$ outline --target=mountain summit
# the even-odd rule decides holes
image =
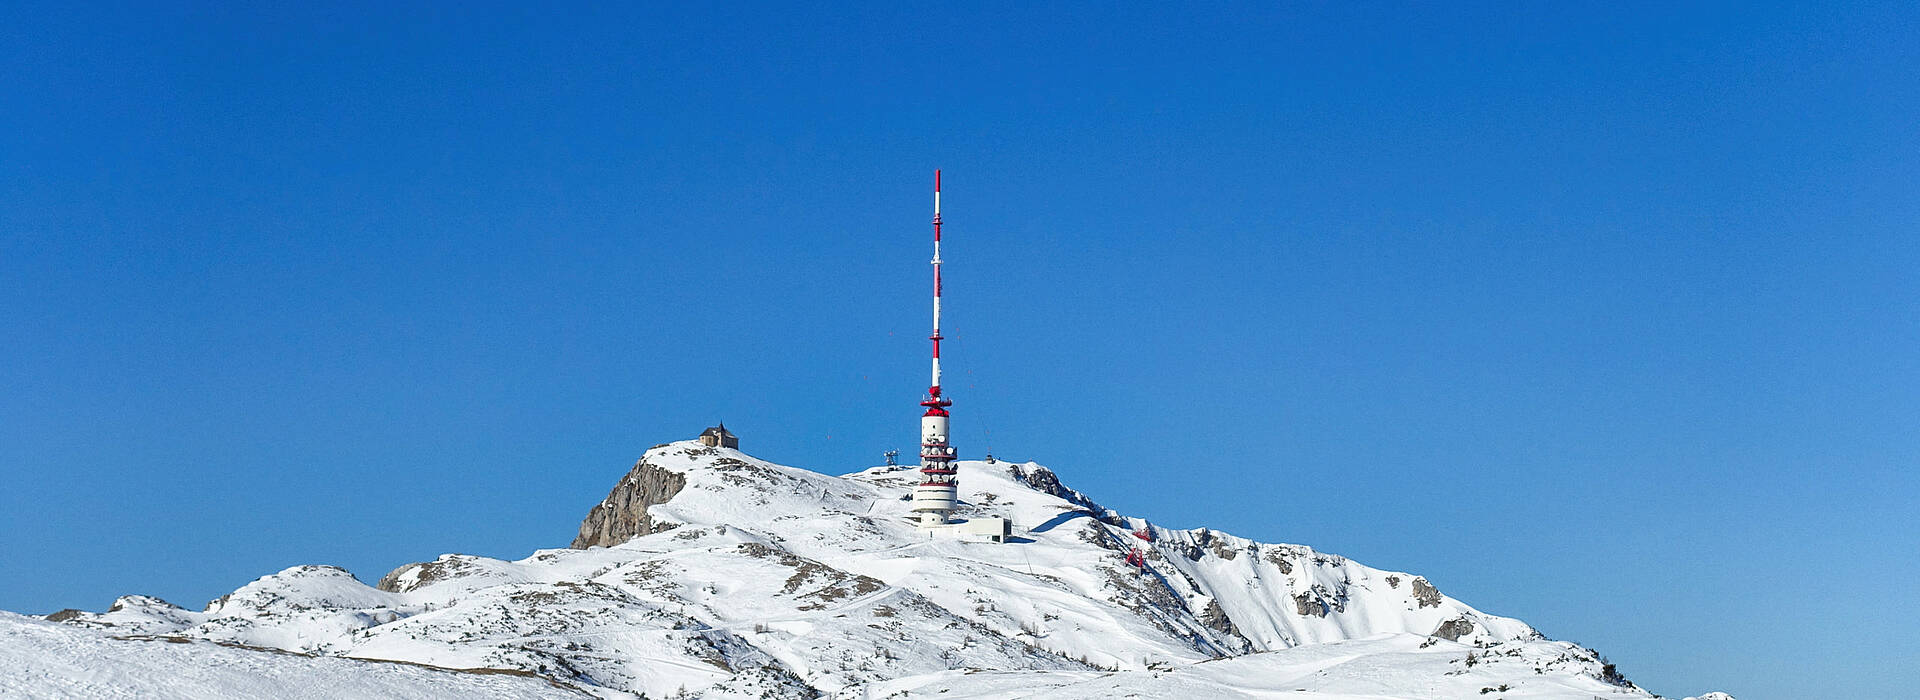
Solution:
[[[1013,542],[1000,544],[930,537],[910,522],[911,468],[881,467],[836,477],[761,461],[733,449],[685,441],[654,447],[586,517],[570,549],[543,550],[516,562],[453,554],[397,568],[370,588],[340,568],[302,565],[256,580],[194,613],[150,597],[126,596],[105,613],[62,611],[49,619],[105,636],[260,649],[538,676],[549,683],[511,686],[518,691],[559,696],[761,698],[1248,697],[1280,692],[1299,698],[1650,698],[1589,649],[1545,638],[1521,621],[1487,614],[1447,596],[1421,576],[1372,568],[1300,545],[1261,543],[1205,529],[1165,529],[1103,509],[1040,465],[959,461],[960,518],[1004,517],[1018,524]],[[0,665],[39,669],[48,660],[0,645]],[[13,637],[23,618],[0,617],[0,632]]]

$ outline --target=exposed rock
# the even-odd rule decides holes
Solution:
[[[623,543],[636,537],[672,529],[677,523],[655,521],[649,512],[649,507],[667,502],[679,493],[686,483],[685,475],[654,466],[643,457],[600,504],[594,507],[583,521],[578,535],[571,545],[572,549],[585,549],[596,546],[611,546]]]
[[[1126,527],[1125,522],[1083,494],[1061,483],[1053,471],[1046,467],[1031,463],[1024,465],[1009,464],[1007,468],[1008,473],[1016,479],[1043,493],[1063,499],[1087,509],[1092,517],[1102,522],[1119,527]]]
[[[53,622],[63,622],[74,619],[86,614],[86,611],[82,611],[77,609],[68,608],[47,615],[44,619]]]
[[[1463,617],[1459,617],[1442,622],[1431,635],[1450,641],[1456,641],[1463,637],[1472,633],[1475,628],[1473,622]]]
[[[1613,685],[1630,688],[1637,687],[1632,682],[1619,672],[1614,663],[1607,662],[1602,658],[1603,668],[1600,677],[1602,681]]]
[[[1442,604],[1442,597],[1439,591],[1434,587],[1423,577],[1417,577],[1412,581],[1413,595],[1419,608],[1438,607]]]
[[[389,592],[404,592],[399,586],[403,576],[418,567],[423,567],[423,563],[416,562],[403,565],[392,570],[379,579],[375,586],[376,589]]]
[[[1097,568],[1105,577],[1109,588],[1113,593],[1109,600],[1145,617],[1157,627],[1170,634],[1182,634],[1181,630],[1171,622],[1171,613],[1186,610],[1186,602],[1167,586],[1163,580],[1149,572],[1142,574],[1129,567],[1101,566]]]
[[[128,595],[119,597],[110,606],[107,612],[117,612],[131,608],[179,610],[178,606],[157,597],[142,595]]]
[[[1305,616],[1324,617],[1331,613],[1344,613],[1351,596],[1344,586],[1331,587],[1315,583],[1309,590],[1294,596],[1297,614]]]
[[[456,578],[477,570],[469,555],[444,555],[435,561],[408,564],[398,567],[381,578],[374,587],[380,590],[395,593],[404,593],[419,589],[434,582]]]
[[[1235,638],[1243,636],[1216,600],[1209,600],[1196,617],[1198,621],[1210,628]]]
[[[1303,616],[1324,617],[1328,614],[1328,606],[1324,604],[1318,596],[1311,592],[1295,594],[1294,599],[1296,606],[1296,613]]]
[[[1211,553],[1215,556],[1225,560],[1233,560],[1237,557],[1238,551],[1226,546],[1224,540],[1220,539],[1215,539],[1210,544],[1209,548]]]
[[[1112,551],[1121,552],[1122,548],[1113,542],[1110,537],[1096,526],[1089,524],[1083,524],[1076,532],[1076,536],[1080,541]]]

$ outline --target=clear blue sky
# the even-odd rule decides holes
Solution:
[[[1040,460],[1108,505],[1161,523],[1313,545],[1375,566],[1421,573],[1461,600],[1597,648],[1656,693],[1731,690],[1744,700],[1908,697],[1919,684],[1920,540],[1920,127],[1920,12],[1912,3],[1652,4],[1068,6],[901,3],[802,11],[735,3],[696,8],[490,7],[277,9],[10,3],[0,15],[0,610],[102,609],[119,593],[155,594],[191,607],[290,564],[338,563],[370,581],[396,565],[454,551],[513,558],[570,541],[578,521],[645,449],[725,419],[753,455],[827,471],[855,470],[913,442],[925,362],[928,185],[934,167],[947,171],[950,380],[961,454]]]

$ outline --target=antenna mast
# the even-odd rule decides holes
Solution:
[[[927,409],[922,418],[921,467],[922,479],[913,492],[913,511],[920,514],[919,524],[923,527],[944,525],[957,504],[956,471],[952,463],[956,456],[954,449],[948,444],[951,400],[943,396],[941,386],[940,345],[941,340],[940,319],[942,290],[940,245],[942,221],[940,211],[941,171],[935,170],[933,229],[934,239],[933,266],[932,345],[931,379],[927,397],[919,404]]]
[[[930,338],[932,342],[932,367],[930,393],[932,397],[939,398],[941,391],[940,352],[940,342],[943,338],[940,331],[940,319],[942,288],[941,269],[942,261],[940,253],[942,219],[940,211],[941,174],[936,170],[934,193],[933,234],[933,256],[932,260],[933,278],[932,331]]]

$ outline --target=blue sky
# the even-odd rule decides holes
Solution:
[[[1726,689],[1744,699],[1907,696],[1914,686],[1920,395],[1920,13],[1909,4],[1658,4],[1072,6],[1035,3],[683,7],[232,8],[173,3],[111,7],[9,4],[0,17],[0,610],[103,609],[116,594],[151,593],[191,607],[290,564],[337,563],[370,581],[394,566],[454,551],[513,558],[569,542],[578,521],[645,449],[725,419],[753,455],[828,471],[853,471],[912,443],[925,370],[927,224],[931,170],[946,169],[949,386],[961,454],[1038,460],[1110,506],[1166,524],[1311,545],[1384,568],[1420,572],[1465,602],[1600,649],[1634,680],[1667,695]]]

